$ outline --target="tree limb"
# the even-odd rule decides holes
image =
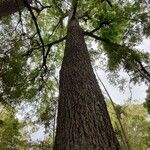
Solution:
[[[111,20],[106,20],[102,22],[101,22],[98,27],[97,27],[91,31],[89,32],[87,32],[87,34],[96,32],[97,31],[103,27],[110,25],[112,22]],[[86,32],[85,31],[85,33],[86,33]]]
[[[47,57],[49,53],[50,49],[53,45],[57,44],[65,40],[67,36],[65,36],[63,37],[58,40],[52,42],[46,45],[44,45],[48,47],[48,49],[45,56]]]
[[[41,66],[46,66],[47,57],[48,57],[50,50],[52,46],[61,42],[65,40],[66,38],[66,36],[63,37],[58,40],[52,42],[44,46],[47,47],[48,47],[48,48],[44,57],[43,61],[43,65]]]
[[[91,32],[86,31],[84,32],[84,35],[89,36],[97,40],[99,40],[103,42],[106,42],[106,43],[111,43],[111,41],[109,39],[106,39],[98,36],[97,35],[93,34],[93,30]],[[94,29],[95,30],[95,29]],[[95,31],[94,32],[95,32]]]
[[[41,35],[39,27],[37,21],[37,19],[34,14],[31,7],[30,7],[29,3],[25,0],[23,0],[24,2],[24,3],[28,9],[34,22],[37,32],[37,33],[39,37],[40,42],[41,42],[42,50],[43,60],[45,56],[45,51],[44,42]]]
[[[132,52],[133,50],[130,48],[124,45],[122,45],[115,43],[112,42],[108,39],[100,37],[94,34],[93,33],[92,31],[94,30],[90,31],[92,32],[84,32],[84,36],[85,35],[89,36],[95,39],[106,43],[107,44],[113,44],[114,46],[114,44],[119,47],[128,49],[128,50]],[[135,58],[134,60],[138,65],[140,67],[140,71],[139,71],[141,74],[141,70],[144,75],[145,73],[145,79],[149,80],[147,81],[150,82],[150,73],[146,70],[141,61]],[[124,60],[126,61],[125,57]]]

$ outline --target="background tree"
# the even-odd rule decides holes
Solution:
[[[0,124],[0,149],[3,150],[13,150],[11,149],[20,150],[25,149],[28,143],[24,133],[23,134],[23,129],[22,132],[20,130],[24,128],[25,124],[23,122],[19,122],[17,118],[15,118],[15,113],[13,109],[12,108],[6,109],[4,106],[0,105],[0,119],[1,117]]]
[[[129,143],[132,150],[148,150],[150,145],[149,138],[150,140],[149,123],[148,114],[142,104],[126,104],[122,105],[116,105],[116,107],[120,116],[121,121],[123,125],[123,127],[126,132],[127,138]],[[111,105],[108,100],[107,105],[108,103],[108,108],[111,118],[114,128],[121,146],[121,149],[125,150],[126,149],[126,145],[124,145],[122,138],[122,131],[118,122],[118,120],[116,117],[116,115]]]
[[[145,100],[146,100],[144,104],[144,106],[147,110],[150,115],[150,85],[147,91],[146,90],[147,95]]]

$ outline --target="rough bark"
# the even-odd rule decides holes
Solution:
[[[91,64],[90,59],[87,48],[85,42],[83,32],[79,25],[78,20],[72,17],[68,24],[68,29],[67,36],[66,45],[62,67],[60,71],[59,101],[58,108],[57,128],[55,142],[54,146],[54,150],[120,150],[119,145],[114,133],[112,127],[104,99],[98,84],[94,73]]]

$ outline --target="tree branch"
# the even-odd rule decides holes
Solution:
[[[40,43],[41,41],[42,51],[43,59],[44,61],[45,51],[44,42],[41,35],[39,27],[37,21],[37,19],[34,14],[31,7],[30,8],[30,4],[25,0],[23,0],[25,5],[28,9],[31,15],[35,25],[37,32],[37,33],[39,37]]]
[[[74,17],[76,14],[78,2],[78,0],[72,0],[72,8],[73,6],[72,10],[73,8],[73,13],[72,17]]]
[[[103,27],[110,25],[112,22],[111,20],[106,20],[102,22],[101,22],[98,27],[89,32],[86,33],[93,33],[97,31]]]
[[[137,60],[136,60],[139,65],[142,72],[149,78],[149,83],[150,81],[150,73],[146,70],[141,61]]]
[[[44,46],[48,47],[48,48],[43,60],[43,65],[41,66],[46,66],[47,57],[48,57],[50,50],[52,46],[61,42],[65,40],[66,38],[66,36],[63,37],[58,40],[52,42]]]
[[[89,36],[97,40],[102,41],[102,42],[111,43],[111,41],[109,39],[106,39],[93,34],[93,30],[91,32],[86,31],[84,33],[85,36]],[[94,29],[95,30],[95,29]],[[95,32],[95,31],[94,32]]]
[[[92,32],[84,32],[84,36],[85,35],[89,36],[95,39],[106,43],[107,44],[111,44],[115,45],[119,47],[125,48],[132,52],[134,51],[128,47],[124,45],[122,45],[115,43],[112,42],[108,39],[100,37],[94,34],[93,33],[92,31],[94,30],[90,31]],[[143,71],[142,72],[144,75],[145,73],[145,79],[149,80],[147,81],[150,82],[150,73],[146,70],[141,61],[135,58],[133,61],[135,61],[138,65],[140,67],[140,71],[139,72]],[[125,57],[124,60],[126,61]]]
[[[47,57],[49,53],[50,49],[53,45],[57,44],[65,40],[67,36],[65,36],[63,37],[58,40],[52,42],[46,45],[44,45],[48,47],[48,49],[45,56]]]

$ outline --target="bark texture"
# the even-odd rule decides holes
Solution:
[[[67,36],[66,45],[62,67],[60,73],[60,80],[59,93],[60,91],[58,109],[57,128],[55,142],[54,146],[54,150],[120,150],[119,145],[114,133],[112,127],[104,99],[98,84],[94,73],[91,64],[90,59],[87,48],[85,42],[83,32],[79,25],[77,18],[72,18],[68,24],[68,29]]]

